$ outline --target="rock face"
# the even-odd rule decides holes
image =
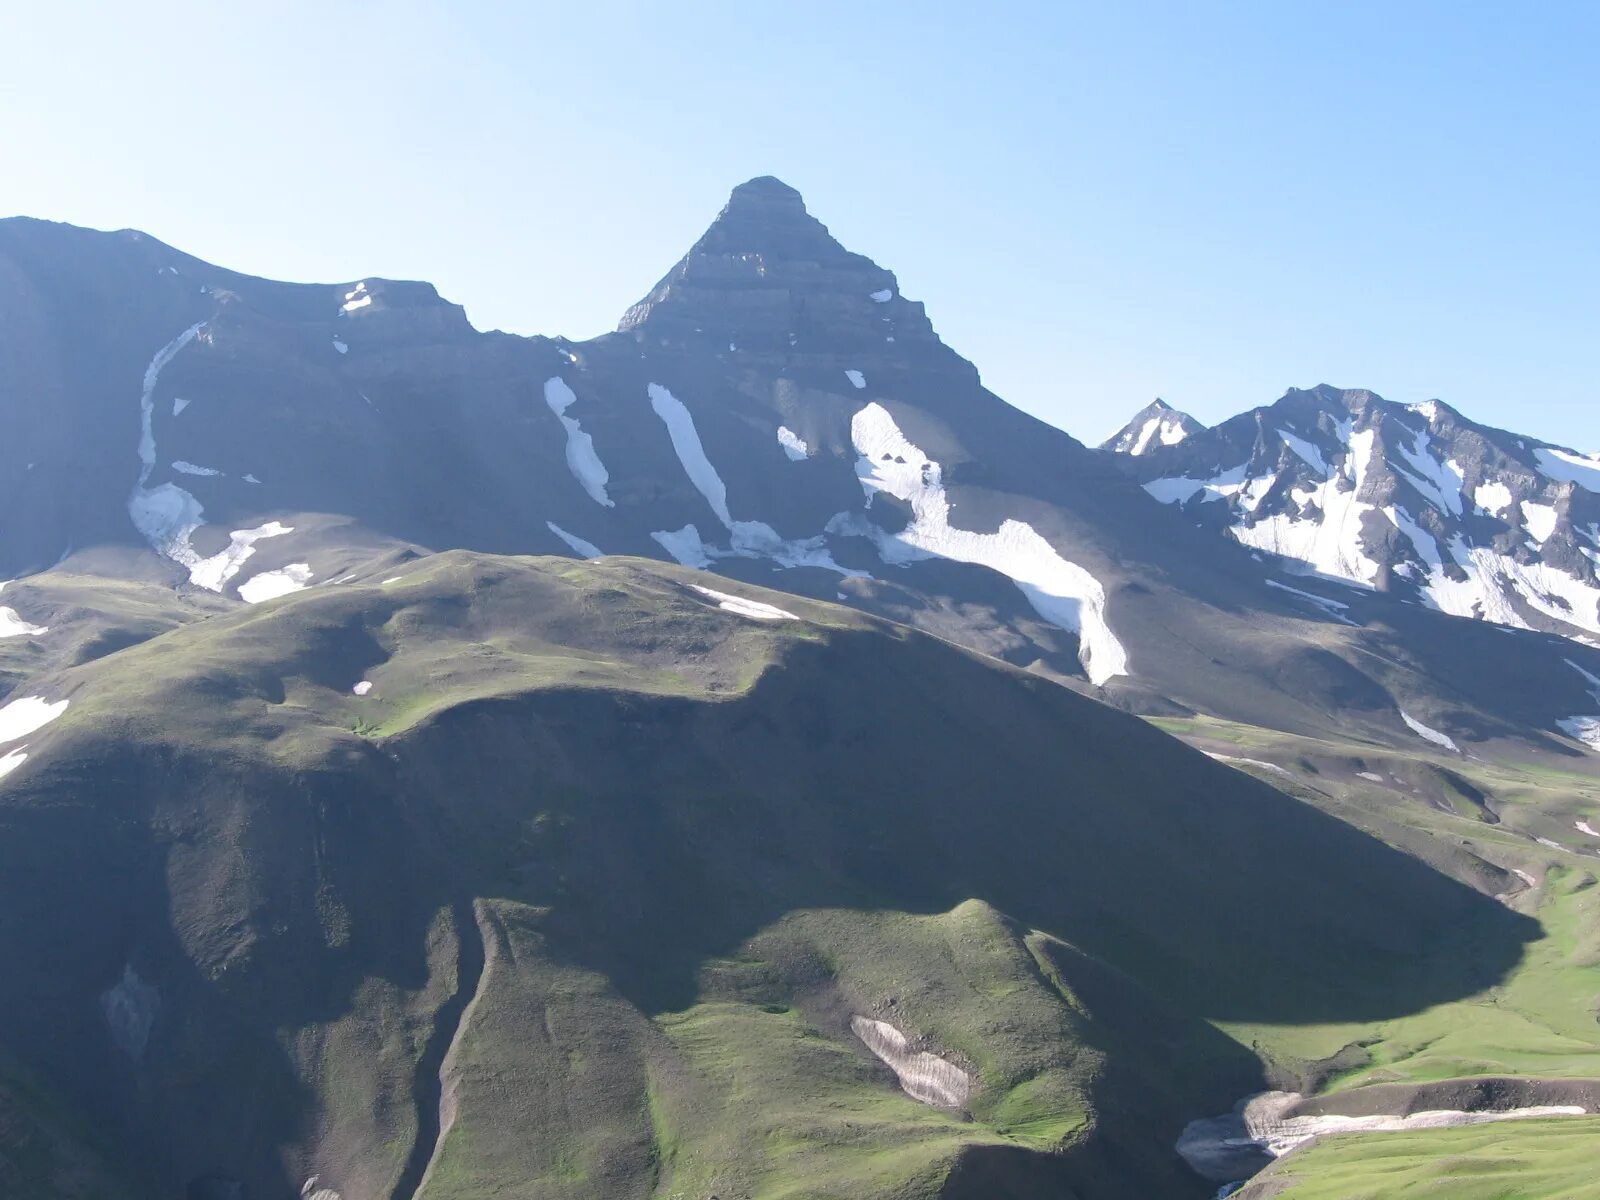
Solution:
[[[1322,387],[1291,391],[1275,403],[1168,443],[1164,436],[1143,437],[1152,417],[1148,409],[1105,448],[1119,455],[1149,494],[1294,570],[1386,592],[1449,614],[1556,633],[1584,641],[1600,638],[1600,458],[1477,424],[1439,401],[1404,407],[1365,391]]]
[[[830,366],[843,353],[867,368],[921,361],[977,376],[974,370],[940,343],[920,303],[901,297],[895,276],[865,257],[846,250],[806,208],[799,192],[776,179],[762,176],[737,187],[712,226],[648,296],[627,311],[618,328],[646,345],[696,347],[715,353],[724,346],[744,357],[739,361],[787,366],[814,356]]]

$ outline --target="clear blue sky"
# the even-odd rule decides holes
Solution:
[[[759,173],[784,177],[844,243],[888,266],[997,393],[1091,441],[1157,394],[1209,422],[1316,381],[1372,388],[1398,401],[1441,397],[1477,418],[1594,450],[1600,446],[1600,3],[1358,2],[1012,4],[828,2],[490,4],[275,0],[257,3],[10,4],[0,45],[0,210],[111,228],[136,226],[208,260],[277,278],[343,280],[370,274],[431,279],[481,327],[586,337],[608,329],[708,224],[733,184]]]

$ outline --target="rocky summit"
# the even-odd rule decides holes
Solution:
[[[430,285],[371,276],[330,285],[271,282],[210,265],[142,234],[0,220],[0,495],[0,1141],[0,1196],[106,1200],[476,1200],[493,1197],[1129,1200],[1278,1195],[1324,1134],[1481,1136],[1571,1138],[1595,1126],[1600,852],[1600,460],[1454,412],[1319,386],[1209,428],[1158,400],[1093,449],[992,394],[888,270],[839,244],[791,186],[766,176],[738,186],[705,233],[610,333],[586,341],[480,332]]]

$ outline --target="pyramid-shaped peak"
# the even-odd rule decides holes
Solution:
[[[789,209],[803,215],[806,211],[804,201],[799,191],[774,176],[758,176],[738,185],[731,192],[725,212],[736,208],[751,207],[766,209]]]
[[[807,209],[799,191],[773,176],[759,176],[737,186],[710,227],[646,297],[625,314],[618,328],[650,346],[667,347],[703,344],[725,354],[754,355],[785,361],[823,361],[837,355],[851,355],[851,367],[870,359],[901,358],[928,351],[949,355],[932,330],[920,304],[902,298],[895,276],[866,257],[845,249]]]
[[[1204,430],[1205,426],[1186,413],[1176,409],[1159,397],[1142,409],[1114,435],[1101,444],[1101,449],[1117,453],[1139,456],[1162,447],[1176,445],[1194,434]]]

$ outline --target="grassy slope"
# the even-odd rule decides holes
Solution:
[[[1296,1154],[1268,1170],[1239,1195],[1239,1200],[1264,1200],[1280,1194],[1287,1200],[1591,1200],[1600,1195],[1596,1166],[1600,1119],[1570,1119],[1513,1122],[1447,1130],[1350,1136],[1328,1139]]]
[[[1261,777],[1487,890],[1506,892],[1508,903],[1538,919],[1542,931],[1507,977],[1477,994],[1382,1021],[1278,1026],[1245,1023],[1225,1025],[1229,1033],[1296,1072],[1345,1051],[1346,1064],[1327,1068],[1326,1087],[1499,1073],[1575,1078],[1600,1076],[1600,862],[1594,857],[1600,843],[1575,829],[1577,819],[1600,829],[1600,786],[1593,776],[1550,761],[1471,758],[1324,739],[1310,739],[1215,721],[1161,719],[1157,724],[1209,750],[1286,766],[1294,779],[1261,770]],[[1469,940],[1439,946],[1441,957],[1473,953]],[[1488,809],[1451,781],[1465,780],[1488,800]],[[1523,870],[1539,881],[1532,888],[1504,870]],[[1558,850],[1534,840],[1537,836],[1563,844]]]
[[[1526,931],[1517,917],[1302,806],[1203,760],[1133,719],[972,655],[830,605],[774,597],[805,619],[768,625],[724,614],[686,589],[696,574],[651,562],[504,559],[451,552],[412,564],[393,582],[326,587],[189,626],[43,681],[74,701],[5,790],[32,803],[17,838],[59,819],[80,862],[96,764],[111,763],[119,809],[148,822],[162,891],[84,899],[33,840],[13,840],[18,896],[56,912],[62,947],[103,943],[104,960],[67,963],[51,977],[102,988],[127,954],[202,1015],[228,1013],[244,1030],[163,1097],[198,1140],[232,1128],[212,1099],[224,1066],[265,1080],[255,1128],[262,1171],[284,1143],[298,1169],[352,1192],[382,1194],[418,1127],[405,1105],[430,1015],[457,983],[439,912],[476,899],[489,966],[453,1063],[460,1110],[425,1194],[431,1200],[500,1195],[511,1181],[539,1180],[542,1195],[932,1196],[963,1171],[983,1196],[985,1163],[1006,1162],[1019,1195],[1061,1194],[1069,1184],[1086,1197],[1203,1194],[1169,1151],[1181,1122],[1251,1086],[1256,1064],[1201,1018],[1236,1029],[1319,1028],[1449,1001],[1504,976]],[[911,1102],[847,1031],[850,1012],[879,1013],[978,1074],[970,1122]],[[152,903],[150,929],[125,948],[103,935],[104,912]],[[1457,926],[1475,934],[1478,955],[1421,967],[1420,951]]]

